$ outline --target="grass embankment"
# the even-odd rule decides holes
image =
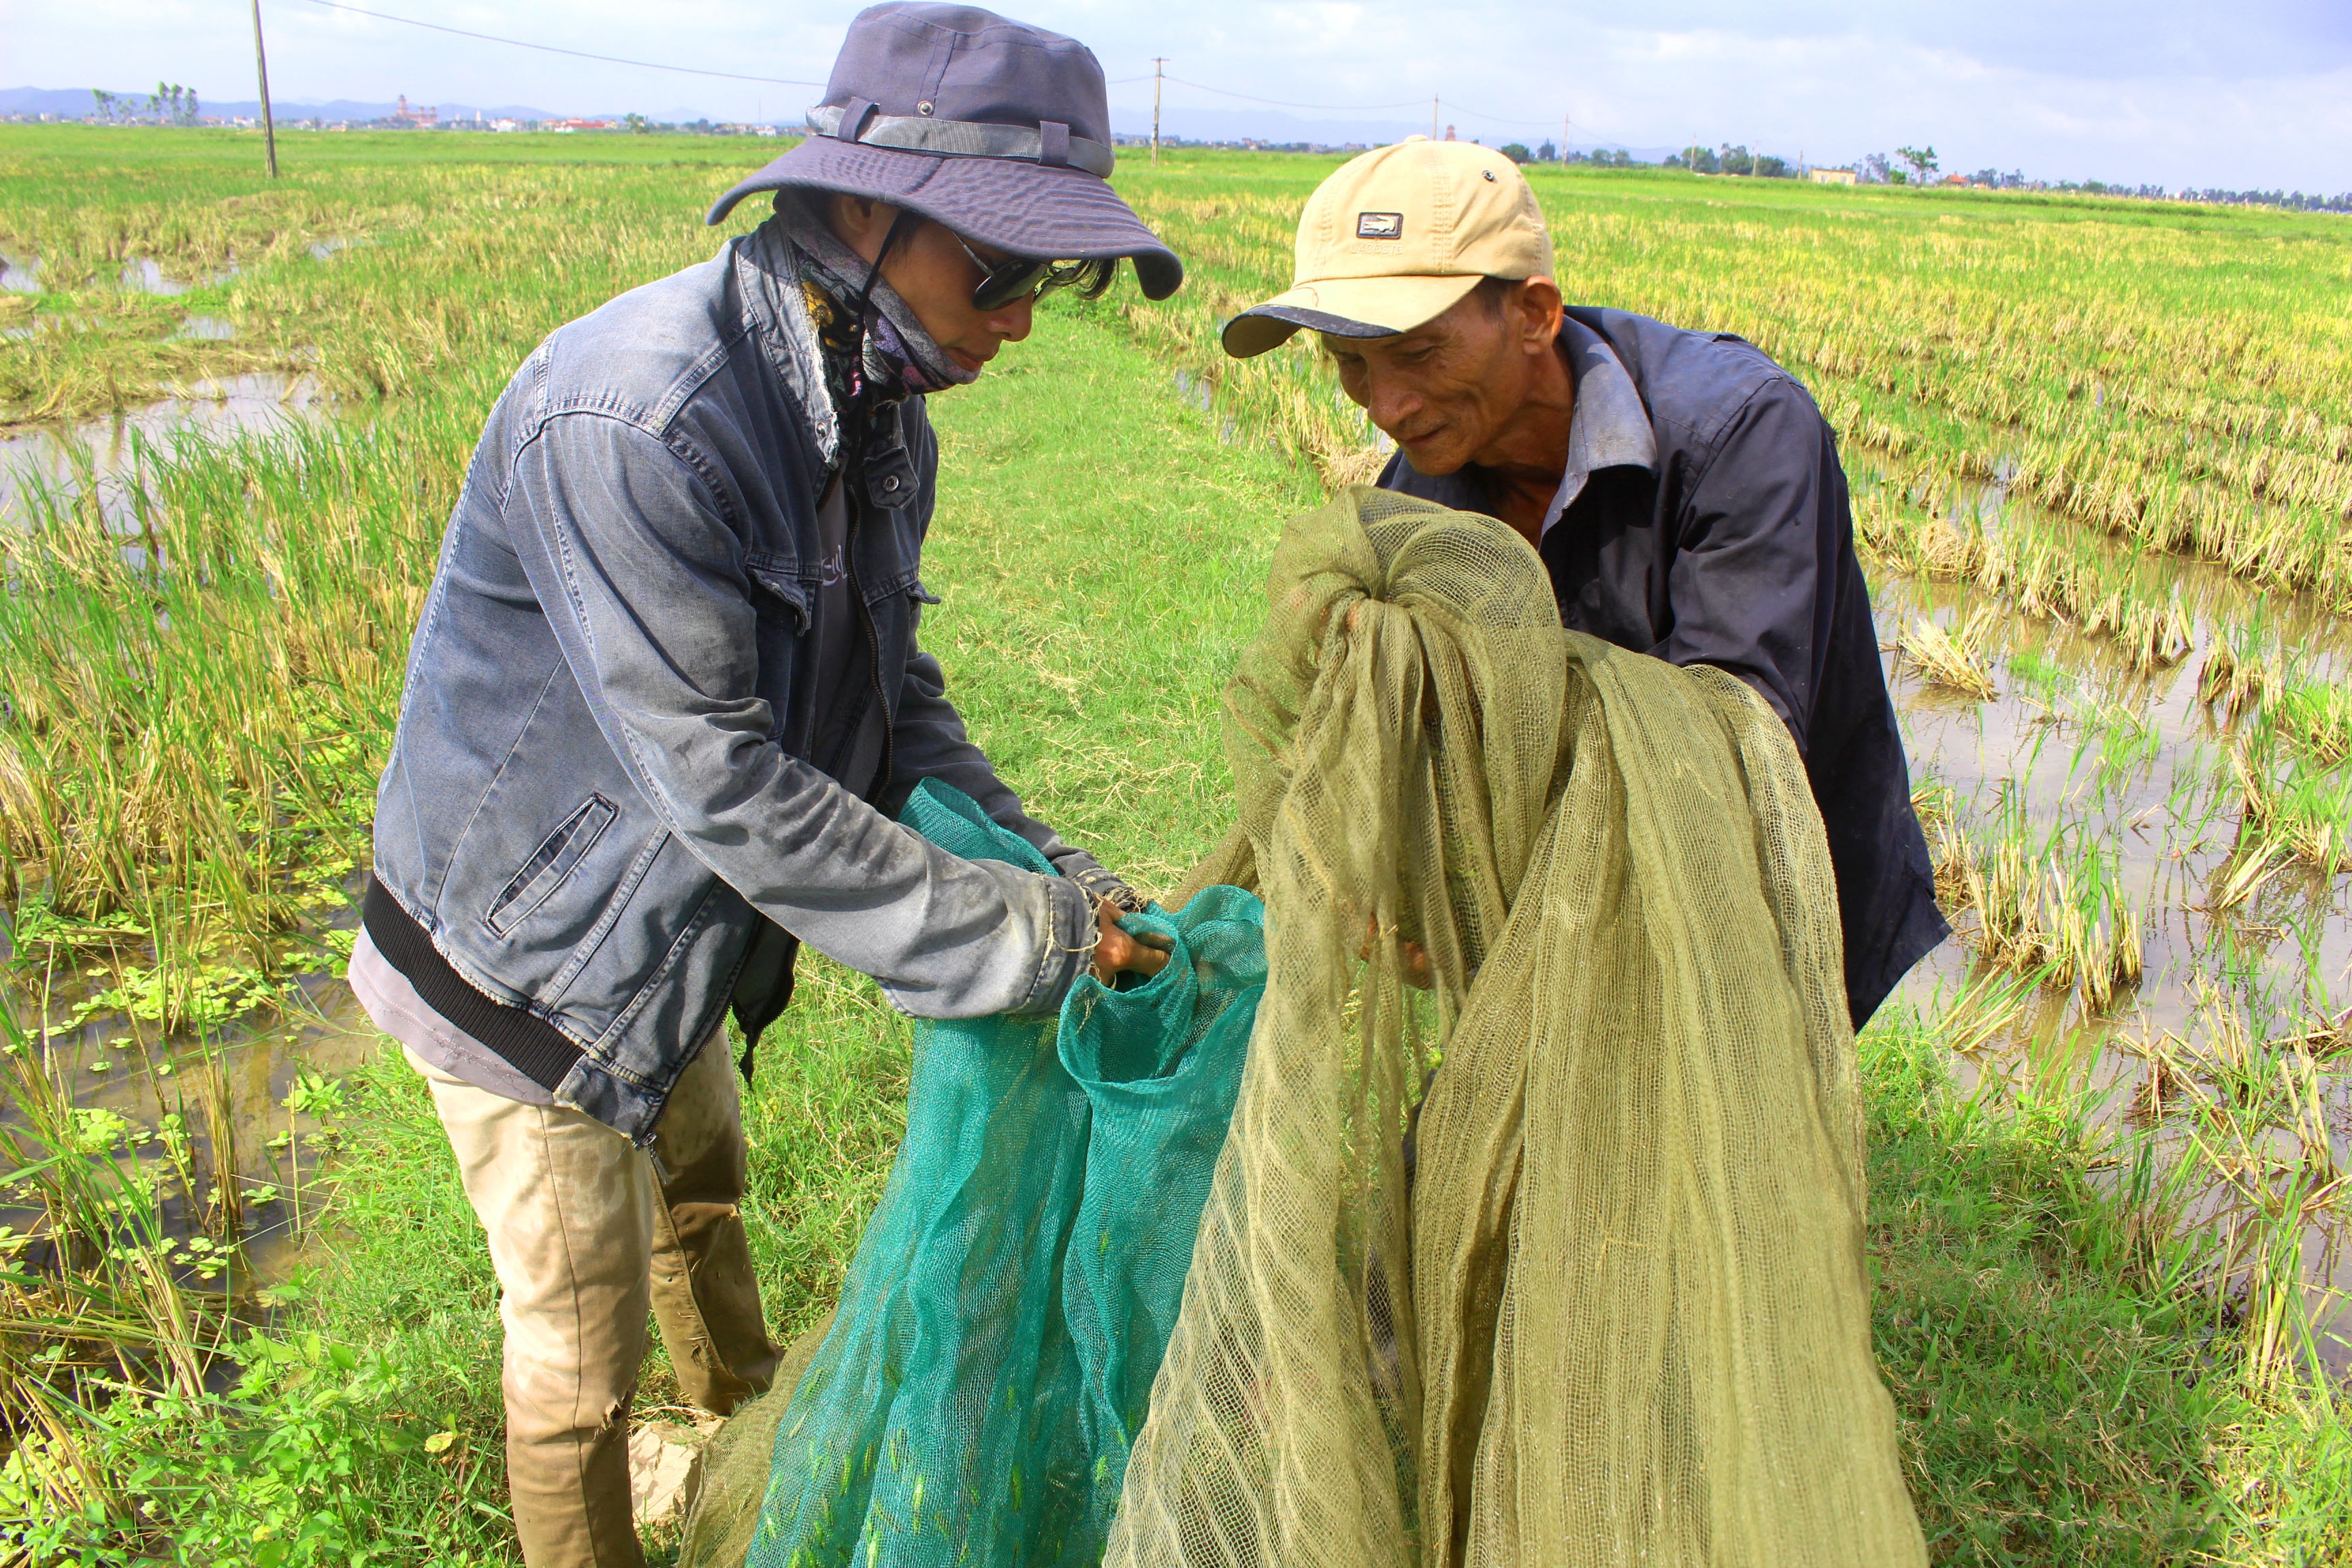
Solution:
[[[358,855],[415,602],[481,416],[513,365],[549,326],[710,250],[699,205],[771,147],[678,139],[286,138],[289,181],[273,190],[244,166],[249,138],[0,132],[0,212],[37,209],[58,255],[96,234],[120,256],[159,254],[160,236],[287,203],[286,229],[217,299],[183,296],[181,306],[235,314],[241,345],[309,368],[347,399],[345,421],[315,437],[164,466],[152,513],[166,559],[205,569],[157,574],[115,554],[87,512],[57,513],[11,548],[17,591],[0,612],[8,787],[41,793],[47,818],[9,810],[12,911],[46,910],[49,951],[124,978],[175,972],[181,1016],[202,1016],[204,964],[245,966],[255,996],[303,952],[303,871],[319,893]],[[1328,389],[1299,354],[1290,416],[1236,376],[1204,414],[1169,384],[1223,304],[1221,272],[1274,242],[1279,191],[1304,193],[1328,161],[1178,157],[1121,176],[1196,264],[1194,286],[1170,305],[1056,309],[976,387],[939,399],[945,484],[927,576],[946,601],[925,626],[975,731],[1041,814],[1149,885],[1170,883],[1226,819],[1213,703],[1280,521],[1316,490],[1275,448],[1306,449]],[[2340,1430],[2326,1408],[2247,1392],[2237,1345],[2093,1177],[2104,1152],[2069,1115],[1980,1115],[1948,1087],[1940,1044],[1902,1032],[1869,1048],[1880,1347],[1939,1562],[2316,1562],[2336,1552],[2352,1484]],[[121,1560],[142,1551],[202,1562],[503,1559],[493,1282],[425,1096],[390,1057],[351,1085],[334,1221],[285,1307],[240,1398],[115,1404],[57,1425],[85,1462],[57,1495],[0,1504]],[[906,1034],[866,983],[814,963],[796,1005],[766,1044],[746,1114],[756,1147],[753,1242],[779,1328],[809,1321],[839,1278],[898,1135]],[[1775,226],[1710,204],[1731,184],[1602,175],[1591,191],[1734,260]],[[98,1390],[102,1346],[17,1334],[0,1339],[6,1387]],[[124,336],[66,348],[128,379],[145,341]],[[132,1355],[113,1376],[170,1384],[168,1369]],[[311,260],[308,234],[373,240]],[[126,1285],[153,1271],[135,1256],[108,1264]]]

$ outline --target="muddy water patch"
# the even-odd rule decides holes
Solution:
[[[2352,663],[2343,622],[2291,593],[2254,591],[2204,563],[2140,560],[2194,616],[2187,656],[2151,666],[2063,618],[2023,616],[2009,599],[1969,584],[1879,574],[1872,587],[1883,656],[1933,846],[1965,839],[1956,861],[1979,871],[2001,852],[2032,889],[2099,889],[2104,918],[2136,927],[2140,976],[2102,1006],[2072,984],[2034,989],[2033,961],[2017,961],[1980,907],[1955,913],[1960,931],[1907,976],[1894,1000],[1944,1019],[1964,1090],[2079,1085],[2126,1161],[2136,1147],[2186,1178],[2168,1224],[2212,1246],[2204,1282],[2225,1311],[2260,1312],[2282,1288],[2260,1271],[2304,1264],[2300,1285],[2316,1342],[2292,1350],[2342,1374],[2352,1365],[2352,1267],[2337,1234],[2351,1220],[2329,1185],[2352,1163],[2352,875],[2273,850],[2250,809],[2241,763],[2246,724],[2204,700],[2200,677],[2219,648],[2254,646],[2310,679],[2338,679]],[[1895,652],[1923,621],[1971,646],[1995,695],[1962,696],[1914,657]]]
[[[0,291],[36,295],[43,290],[38,277],[40,263],[37,258],[24,258],[0,253]]]
[[[26,527],[42,510],[63,510],[93,486],[103,515],[118,528],[136,529],[132,495],[142,458],[176,452],[190,443],[215,442],[243,436],[264,436],[323,420],[332,410],[313,376],[266,372],[191,384],[185,395],[73,426],[31,426],[0,438],[0,526]]]
[[[215,287],[236,276],[240,268],[233,263],[223,266],[195,279],[176,279],[167,275],[157,261],[150,258],[132,258],[121,268],[118,276],[118,287],[124,291],[174,298],[199,287]]]
[[[191,285],[187,282],[172,279],[164,275],[159,264],[152,258],[132,258],[121,268],[117,284],[122,290],[161,296],[176,296],[187,292]]]
[[[48,1116],[67,1128],[73,1155],[111,1166],[118,1179],[151,1193],[184,1284],[232,1292],[271,1282],[291,1260],[304,1229],[322,1213],[320,1176],[339,1141],[342,1077],[383,1048],[383,1041],[341,981],[308,976],[289,1015],[268,1026],[165,1035],[118,1014],[29,1034],[0,1069],[23,1081],[0,1095],[0,1128],[21,1137],[33,1126],[26,1101],[33,1092],[45,1096]],[[37,1275],[58,1264],[33,1184],[0,1188],[0,1258]]]
[[[2186,1029],[2202,988],[2221,984],[2282,1010],[2333,1016],[2345,1005],[2352,952],[2352,877],[2278,858],[2251,885],[2243,858],[2252,837],[2235,761],[2236,732],[2200,698],[2200,673],[2229,625],[2200,614],[2191,653],[2173,665],[2145,670],[2118,657],[2113,643],[2064,624],[2028,617],[1967,584],[1884,577],[1874,602],[1883,648],[1900,643],[1921,620],[1990,632],[1986,660],[1999,695],[1979,700],[1958,696],[1891,651],[1884,655],[1916,784],[1936,784],[1961,828],[1988,840],[2030,835],[2038,854],[2071,861],[2079,883],[2095,868],[2144,920],[2144,977],[2129,1005],[2106,1016],[2085,1014],[2080,1024],[2105,1029]],[[2339,666],[2342,629],[2302,621],[2298,606],[2278,605],[2280,624],[2313,669]],[[1964,960],[1948,952],[1910,985],[1951,980]]]

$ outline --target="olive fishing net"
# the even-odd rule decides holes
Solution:
[[[950,1216],[910,1245],[867,1236],[834,1326],[772,1443],[747,1426],[758,1467],[717,1463],[693,1527],[704,1536],[848,1497],[824,1552],[751,1549],[752,1563],[1050,1563],[1091,1552],[1118,1486],[1103,1560],[1123,1568],[1556,1564],[1915,1564],[1926,1562],[1870,1344],[1860,1111],[1828,852],[1799,758],[1778,719],[1732,676],[1675,668],[1562,629],[1541,562],[1500,523],[1359,487],[1286,530],[1273,569],[1268,619],[1226,694],[1238,826],[1192,878],[1181,921],[1255,889],[1264,896],[1265,963],[1216,1026],[1255,1010],[1228,1133],[1119,1162],[1073,1152],[1063,1127],[1008,1152],[972,1130],[1049,1073],[1045,1038],[992,1020],[971,1029],[946,1119],[928,1111],[920,1047],[907,1143],[874,1230],[896,1238],[901,1211]],[[1068,1375],[1078,1329],[1016,1335],[1005,1300],[1050,1300],[1094,1236],[1058,1182],[1082,1159],[1079,1201],[1124,1205],[1169,1187],[1161,1217],[1198,1223],[1132,1256],[1105,1246],[1102,1291],[1162,1301],[1168,1257],[1190,1257],[1171,1332],[1143,1405],[1130,1352],[1120,1394]],[[1003,1530],[1049,1475],[1069,1498],[1052,1529]],[[904,1352],[928,1342],[896,1321],[982,1347],[967,1365]],[[958,1489],[917,1492],[904,1451]],[[872,1416],[897,1400],[919,1409],[911,1427]]]
[[[1127,1461],[1178,1306],[1213,1165],[1226,1133],[1265,967],[1261,910],[1254,895],[1226,887],[1199,893],[1181,913],[1129,915],[1127,926],[1168,936],[1175,949],[1160,976],[1120,991],[1082,976],[1056,1017],[916,1021],[907,1134],[827,1329],[788,1356],[775,1390],[736,1414],[708,1450],[680,1563],[773,1567],[1097,1563]],[[965,858],[1006,860],[1048,874],[1050,864],[957,790],[926,780],[901,816],[908,826]]]
[[[1860,1109],[1830,859],[1799,758],[1781,723],[1738,679],[1711,668],[1681,669],[1561,628],[1543,564],[1522,539],[1495,521],[1357,487],[1288,528],[1272,570],[1270,615],[1226,698],[1239,826],[1194,880],[1255,885],[1265,899],[1269,967],[1231,1133],[1219,1161],[1179,1317],[1130,1464],[1106,1562],[1118,1565],[1901,1564],[1926,1561],[1869,1336]],[[1437,1068],[1412,1123],[1406,1100]]]

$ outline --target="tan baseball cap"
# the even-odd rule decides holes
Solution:
[[[1516,165],[1498,153],[1469,142],[1435,142],[1419,135],[1356,157],[1328,176],[1309,197],[1298,223],[1293,288],[1225,322],[1221,340],[1228,355],[1247,358],[1280,345],[1302,328],[1348,337],[1381,337],[1410,331],[1443,313],[1487,277],[1516,279],[1553,274],[1552,243],[1534,195]]]

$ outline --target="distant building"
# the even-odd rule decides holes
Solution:
[[[395,111],[389,119],[389,122],[395,126],[409,128],[433,128],[438,124],[438,106],[418,106],[412,109],[403,93],[398,98]]]
[[[1810,171],[1810,179],[1816,184],[1850,185],[1857,183],[1857,174],[1853,169],[1815,167]]]
[[[513,119],[502,118],[491,121],[491,129],[495,132],[517,132],[520,128],[520,122]]]

